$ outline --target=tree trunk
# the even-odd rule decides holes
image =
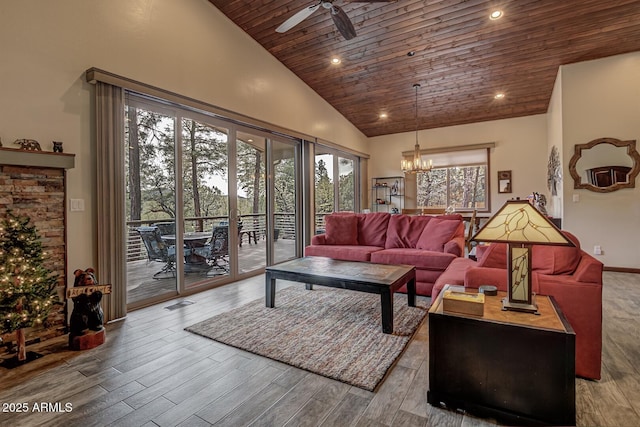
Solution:
[[[475,209],[477,206],[476,199],[477,201],[478,186],[480,167],[476,167],[475,170],[474,183],[473,187],[472,202],[472,207]],[[486,200],[485,203],[486,205]]]
[[[26,346],[25,333],[23,328],[16,330],[16,336],[17,344],[18,348],[17,357],[19,361],[25,361],[26,359]]]
[[[198,184],[198,163],[197,165],[198,158],[196,142],[196,122],[191,119],[191,126],[189,130],[190,134],[190,150],[191,176],[191,181],[193,196],[194,212],[194,216],[198,218],[202,217],[201,210],[201,203]],[[196,231],[203,232],[203,219],[198,219],[196,223]]]
[[[129,181],[131,220],[140,220],[141,216],[142,202],[140,176],[140,151],[138,127],[138,120],[137,109],[134,107],[129,107],[129,124],[130,122],[129,133]]]

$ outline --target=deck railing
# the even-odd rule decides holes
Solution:
[[[174,222],[173,218],[161,218],[152,220],[139,220],[127,222],[127,261],[135,261],[147,259],[147,254],[143,243],[136,229],[143,226],[150,226],[157,223]],[[228,224],[228,217],[224,216],[218,216],[214,217],[195,217],[185,218],[185,232],[205,231],[210,230],[215,226]],[[295,240],[295,215],[292,213],[279,213],[274,215],[276,234],[275,239],[288,239]],[[266,233],[266,218],[265,214],[249,214],[240,216],[242,227],[242,231],[255,231],[257,239],[265,239]]]

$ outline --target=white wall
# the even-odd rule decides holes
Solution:
[[[360,151],[366,151],[366,137],[349,122],[206,0],[73,0],[57,1],[23,0],[0,2],[0,135],[6,148],[18,137],[40,140],[44,150],[51,151],[51,140],[63,141],[65,152],[76,154],[76,167],[68,173],[68,198],[86,199],[86,212],[68,212],[68,271],[95,265],[95,222],[101,215],[95,211],[95,193],[91,86],[83,80],[85,70],[95,67],[196,99],[270,123],[320,138]]]
[[[558,151],[560,165],[564,165],[562,125],[562,69],[559,69],[554,86],[547,113],[547,145],[547,162],[549,159],[549,155],[554,145]],[[563,218],[563,186],[566,179],[572,180],[570,175],[565,176],[563,172],[562,177],[562,182],[556,185],[557,196],[553,196],[548,186],[546,191],[548,203],[548,213],[554,217]]]
[[[491,206],[492,212],[496,212],[506,200],[517,197],[524,199],[534,191],[544,193],[546,189],[547,127],[546,114],[525,117],[492,121],[420,131],[418,136],[421,149],[451,147],[455,146],[495,142],[495,148],[490,151]],[[403,151],[411,151],[415,143],[415,131],[371,138],[369,152],[371,156],[369,163],[369,177],[402,175],[400,167]],[[512,194],[498,194],[497,171],[512,170]]]
[[[640,51],[603,59],[562,66],[562,119],[563,149],[565,162],[564,199],[564,213],[563,226],[578,236],[584,249],[592,254],[594,245],[600,245],[605,253],[597,257],[608,267],[640,268],[640,251],[637,246],[640,241],[640,182],[636,179],[636,188],[619,190],[608,194],[575,189],[567,167],[569,159],[573,156],[574,144],[583,144],[602,137],[609,137],[625,140],[635,140],[640,147]],[[579,202],[572,202],[574,194],[579,196]]]

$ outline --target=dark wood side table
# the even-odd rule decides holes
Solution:
[[[500,291],[497,296],[485,296],[484,316],[480,317],[442,311],[442,297],[446,289],[462,291],[462,287],[448,286],[441,292],[429,311],[429,388],[427,399],[431,405],[465,410],[483,417],[491,417],[511,425],[575,425],[575,333],[551,296],[537,296],[540,315],[510,311],[502,311],[500,301],[506,295]]]

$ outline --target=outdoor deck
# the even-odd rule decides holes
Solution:
[[[159,262],[143,260],[127,261],[127,302],[131,304],[167,293],[174,293],[176,289],[176,278],[170,276],[152,277],[163,268],[163,263]],[[238,247],[238,270],[240,275],[266,266],[266,240],[258,239],[256,243],[249,243],[245,241],[242,246]],[[185,284],[187,288],[206,285],[219,281],[230,276],[223,269],[213,268],[207,271],[191,272],[185,273]],[[280,239],[274,242],[275,252],[274,257],[276,261],[282,261],[291,257],[295,252],[295,241],[291,239]]]

